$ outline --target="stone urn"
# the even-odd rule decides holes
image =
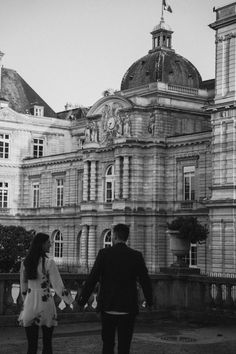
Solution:
[[[190,249],[190,240],[182,237],[181,236],[178,230],[167,230],[167,234],[169,235],[170,239],[170,250],[175,257],[176,255],[177,260],[171,265],[174,267],[188,267],[184,259],[188,254]]]

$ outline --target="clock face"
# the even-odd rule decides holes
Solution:
[[[110,117],[107,122],[107,125],[108,129],[112,130],[113,128],[114,130],[115,125],[115,121],[114,117]]]

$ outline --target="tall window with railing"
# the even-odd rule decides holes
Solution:
[[[33,208],[39,208],[39,183],[37,182],[38,183],[33,183]]]
[[[191,200],[195,200],[195,166],[185,166],[183,169],[183,177],[184,181],[183,186],[184,186],[183,191],[183,196],[185,201]]]
[[[9,157],[9,149],[10,143],[9,134],[0,134],[0,158],[4,159],[8,159]]]
[[[110,203],[114,200],[114,190],[115,182],[114,167],[115,166],[111,165],[107,168],[105,175],[105,202]]]
[[[62,179],[57,179],[56,182],[57,186],[56,184],[56,203],[57,207],[62,207],[64,202],[64,180]]]
[[[9,189],[9,187],[8,182],[5,182],[1,181],[0,184],[0,209],[3,208],[8,208]]]

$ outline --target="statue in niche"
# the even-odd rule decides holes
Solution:
[[[130,137],[131,135],[131,122],[129,113],[126,113],[124,118],[123,129],[123,135],[126,137]]]
[[[106,104],[106,106],[105,104],[102,112],[102,121],[101,119],[102,126],[102,130],[105,131],[107,130],[107,123],[108,119],[111,114],[111,110],[109,105]]]
[[[112,107],[112,110],[113,116],[115,119],[116,125],[115,123],[116,135],[117,137],[121,136],[123,132],[123,120],[120,111],[122,107],[120,104],[114,103]]]
[[[88,122],[85,128],[85,141],[86,143],[91,141],[91,132],[90,125]]]
[[[150,115],[148,127],[148,131],[153,137],[155,133],[156,122],[156,118],[155,113],[153,113]]]
[[[91,141],[94,142],[98,142],[98,126],[96,121],[93,121],[91,124]]]
[[[117,121],[117,135],[118,137],[122,136],[123,132],[123,119],[119,113],[119,115]]]
[[[87,123],[85,130],[85,141],[86,143],[91,142],[98,142],[98,126],[96,121],[92,121],[92,122]]]

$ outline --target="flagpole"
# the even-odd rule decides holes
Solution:
[[[164,21],[164,0],[162,0],[162,8],[161,17],[161,21]]]

